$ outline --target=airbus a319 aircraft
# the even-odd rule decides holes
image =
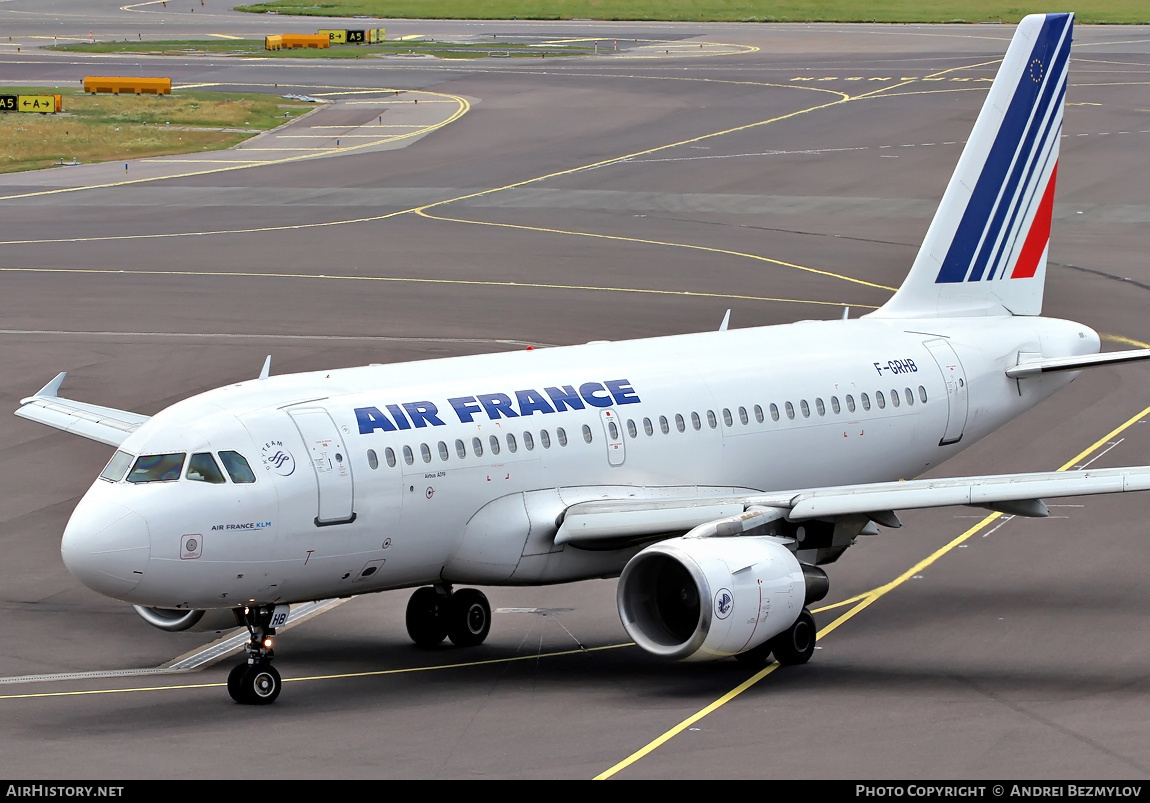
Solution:
[[[825,566],[876,525],[899,526],[896,510],[967,504],[1024,516],[1046,516],[1045,498],[1149,489],[1150,467],[910,481],[1044,400],[1088,367],[1150,357],[1150,350],[1101,354],[1098,334],[1080,323],[1040,317],[1073,23],[1071,14],[1028,15],[1019,26],[907,279],[884,307],[857,320],[816,321],[646,339],[279,376],[261,376],[179,401],[151,418],[58,397],[64,373],[22,404],[17,414],[118,448],[70,518],[60,546],[66,567],[90,589],[134,604],[146,621],[168,630],[247,625],[246,659],[229,674],[228,690],[238,704],[271,704],[281,691],[270,639],[295,603],[415,586],[405,615],[409,634],[417,644],[478,645],[488,636],[491,612],[484,594],[460,584],[535,585],[618,576],[617,601],[622,623],[639,648],[670,659],[805,663],[815,649],[815,623],[806,606],[829,592]]]

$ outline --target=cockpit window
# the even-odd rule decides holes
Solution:
[[[173,453],[171,454],[141,455],[137,460],[125,480],[132,483],[140,483],[179,480],[185,457],[185,453]]]
[[[127,470],[134,459],[132,455],[122,451],[116,451],[109,463],[100,475],[100,478],[113,482],[118,482],[122,480]]]
[[[198,453],[192,455],[189,462],[186,476],[189,480],[220,484],[227,482],[210,453]]]
[[[220,451],[219,455],[229,476],[233,482],[238,484],[253,483],[257,480],[246,459],[236,451]]]

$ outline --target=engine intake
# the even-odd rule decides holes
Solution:
[[[170,609],[133,605],[136,612],[147,622],[154,627],[170,632],[194,631],[200,632],[226,630],[242,625],[233,609],[198,610],[194,609]]]
[[[622,623],[633,640],[647,652],[664,657],[691,661],[718,660],[755,648],[796,622],[808,595],[803,567],[780,540],[773,537],[739,537],[735,538],[678,538],[660,542],[636,554],[623,570],[618,583],[617,602]]]

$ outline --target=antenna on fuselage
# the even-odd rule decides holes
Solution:
[[[725,314],[718,331],[727,331],[729,322],[730,319],[731,311],[732,310],[728,309]]]
[[[842,320],[848,320],[849,317],[850,307],[846,306],[843,311]]]
[[[264,380],[268,378],[270,373],[271,355],[269,354],[265,359],[258,380]]]

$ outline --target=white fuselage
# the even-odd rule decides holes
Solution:
[[[129,455],[238,451],[252,465],[256,482],[211,484],[188,479],[139,483],[97,480],[76,509],[61,548],[68,567],[93,589],[147,606],[203,608],[307,600],[433,583],[538,584],[617,575],[638,546],[591,550],[553,544],[558,517],[569,504],[594,499],[688,492],[703,495],[741,489],[766,492],[911,478],[937,465],[1067,384],[1075,374],[1052,374],[1017,382],[1004,374],[1025,353],[1057,358],[1098,352],[1096,333],[1078,323],[1031,317],[814,322],[282,376],[243,382],[186,399],[151,418],[120,446]]]

